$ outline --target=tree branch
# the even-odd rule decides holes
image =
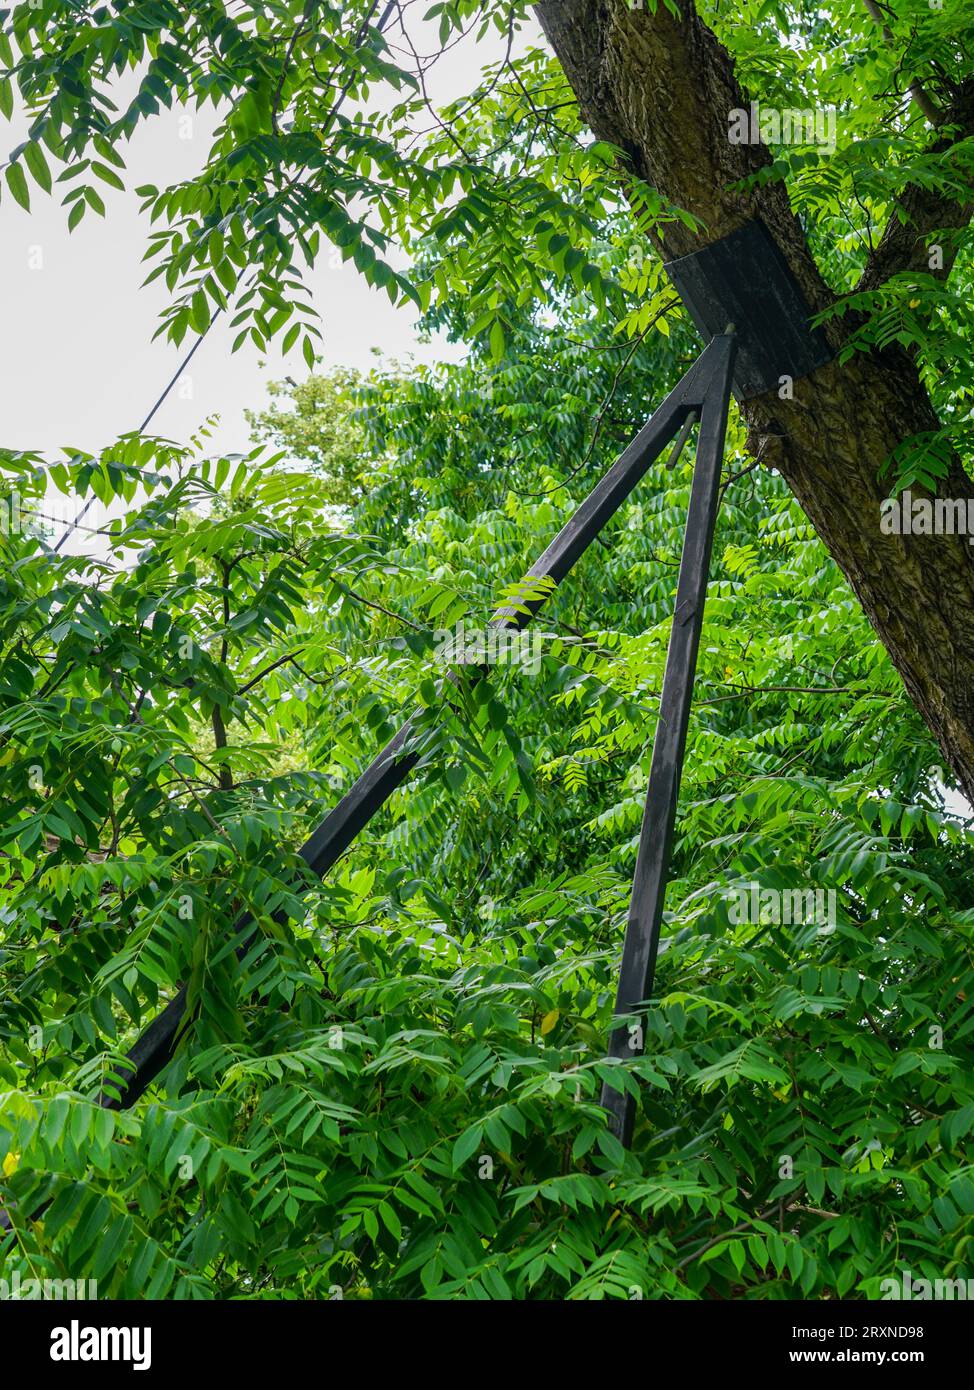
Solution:
[[[929,96],[916,78],[909,83],[908,89],[911,96],[928,121],[933,125],[937,125],[942,117],[941,110]],[[892,46],[896,41],[890,27],[885,21],[879,6],[872,0],[863,0],[864,5],[871,18],[880,26],[885,42]]]
[[[962,228],[968,224],[974,211],[972,201],[964,197],[951,197],[940,190],[911,184],[904,191],[895,207],[878,245],[869,258],[857,288],[858,292],[877,288],[895,274],[910,270],[922,271],[946,280],[954,263],[956,251],[948,246],[942,247],[941,264],[931,265],[931,237],[936,231]],[[949,106],[937,117],[937,130],[942,133],[928,151],[932,154],[941,153],[974,134],[974,79],[968,79],[959,85]]]

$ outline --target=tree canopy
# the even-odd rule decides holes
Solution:
[[[974,828],[956,809],[960,777],[787,480],[763,461],[744,412],[733,412],[657,982],[644,1056],[616,1065],[604,1059],[670,623],[692,462],[656,466],[541,612],[538,670],[500,664],[444,701],[436,634],[484,624],[700,349],[661,265],[668,233],[699,234],[701,219],[642,178],[622,147],[592,136],[564,70],[529,28],[526,6],[464,0],[430,6],[439,51],[467,33],[501,48],[473,90],[444,109],[432,103],[411,5],[41,3],[4,12],[0,106],[30,112],[30,136],[5,165],[3,199],[63,195],[69,221],[110,213],[131,132],[165,106],[213,104],[221,122],[199,176],[170,190],[144,186],[149,271],[171,291],[160,329],[179,345],[226,312],[243,339],[290,354],[245,457],[211,457],[205,444],[129,434],[93,454],[0,452],[6,497],[40,513],[50,492],[111,502],[115,515],[95,556],[54,549],[55,535],[8,526],[0,539],[0,1148],[5,1268],[96,1280],[104,1296],[545,1299],[867,1297],[901,1267],[949,1278],[968,1267],[974,1232],[972,986]],[[974,60],[964,5],[814,8],[747,0],[699,10],[768,107],[838,110],[836,147],[782,145],[751,176],[790,198],[835,300],[824,320],[849,325],[838,368],[891,347],[911,357],[940,423],[873,462],[878,492],[937,485],[969,460],[970,230],[943,225],[943,263],[872,279],[906,190],[969,198],[972,142],[937,130]],[[461,363],[322,370],[305,274],[333,245],[375,285],[469,348]],[[420,767],[321,884],[295,850],[418,702],[423,712]],[[185,984],[191,1007],[174,1061],[135,1108],[98,1103],[113,1068],[146,1023]],[[604,1082],[638,1096],[639,1119],[630,1152],[609,1131],[597,1097]],[[831,921],[785,920],[761,902],[800,888],[835,895]],[[246,910],[259,929],[241,959],[227,928]],[[761,909],[741,922],[741,893]]]

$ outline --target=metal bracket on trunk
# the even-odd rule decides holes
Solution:
[[[811,310],[784,257],[762,221],[757,219],[694,253],[663,265],[701,335],[708,342],[729,323],[736,325],[737,351],[733,382],[734,394],[742,400],[779,388],[783,375],[799,380],[830,360],[832,355],[822,330],[810,327]]]

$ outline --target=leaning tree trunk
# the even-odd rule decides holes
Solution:
[[[742,404],[752,452],[782,473],[852,587],[968,798],[974,802],[974,552],[964,536],[886,536],[880,533],[881,467],[902,441],[940,426],[911,357],[897,349],[882,353],[856,354],[842,367],[833,361],[794,384],[794,400],[781,400],[775,390]],[[759,216],[772,233],[815,313],[833,302],[780,182],[773,182],[753,193],[734,192],[731,186],[771,160],[766,148],[728,142],[728,113],[748,105],[728,53],[693,11],[690,0],[681,0],[682,18],[677,19],[660,3],[656,14],[630,7],[628,0],[541,0],[536,11],[580,104],[581,114],[597,136],[623,149],[636,175],[704,223],[699,236],[677,221],[665,225],[657,247],[667,259],[691,253]],[[901,202],[907,221],[894,217],[862,276],[861,288],[873,288],[898,270],[928,268],[926,240],[932,230],[964,224],[971,210],[911,187]],[[974,129],[974,88],[960,85],[943,123],[969,135]],[[971,482],[956,459],[943,485],[944,496],[974,498]],[[846,330],[837,319],[827,329],[833,350],[839,347]]]

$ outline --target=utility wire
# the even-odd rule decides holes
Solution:
[[[212,326],[223,311],[219,305],[206,328],[200,333],[192,347],[178,366],[174,374],[136,432],[140,434],[145,431],[194,356]],[[70,523],[53,548],[55,553],[60,551],[63,545],[78,527],[96,501],[94,495],[84,505]]]
[[[218,306],[209,322],[178,366],[174,374],[135,433],[142,434],[151,422],[184,372],[213,325],[224,311],[223,306]],[[94,495],[84,505],[70,523],[53,548],[56,554],[78,527],[96,501]],[[378,5],[378,0],[374,0],[364,18],[352,45],[353,52],[361,47],[365,39],[370,20]],[[343,86],[336,101],[328,115],[325,130],[330,127],[349,91],[353,79],[349,78]],[[381,33],[397,6],[395,0],[389,0],[376,25],[377,32]],[[282,86],[286,74],[282,72]]]

